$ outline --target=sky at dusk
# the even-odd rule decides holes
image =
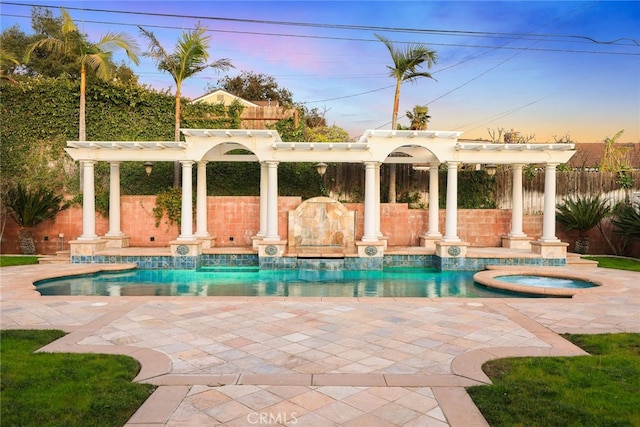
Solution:
[[[137,39],[143,51],[147,46],[136,25],[152,30],[166,49],[171,51],[182,32],[193,28],[199,22],[209,30],[211,59],[229,58],[236,68],[221,75],[210,69],[186,81],[182,93],[191,99],[204,95],[207,84],[216,85],[220,77],[246,71],[273,76],[280,86],[292,92],[294,101],[326,112],[327,123],[343,127],[354,137],[369,129],[390,129],[395,82],[386,67],[392,63],[388,50],[373,34],[381,34],[401,47],[409,43],[422,43],[437,52],[437,62],[428,70],[434,78],[401,85],[400,124],[409,125],[404,113],[417,105],[428,105],[431,118],[428,129],[463,131],[463,138],[490,138],[488,129],[514,129],[527,136],[535,135],[534,142],[553,142],[568,134],[574,142],[598,142],[624,129],[621,142],[640,142],[640,2],[588,1],[493,2],[481,1],[337,1],[53,1],[0,1],[1,30],[17,25],[29,35],[31,5],[49,6],[57,17],[59,6],[66,7],[77,25],[94,41],[110,31],[125,32]],[[158,89],[176,88],[170,76],[157,70],[151,59],[141,57],[141,65],[128,64],[143,83]]]

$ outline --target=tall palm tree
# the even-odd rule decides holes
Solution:
[[[125,51],[129,59],[138,65],[138,60],[136,52],[138,48],[137,42],[124,33],[118,33],[110,32],[103,36],[97,44],[90,43],[80,32],[66,9],[61,7],[62,23],[60,30],[61,38],[49,36],[38,41],[29,46],[25,56],[26,64],[35,50],[40,48],[54,54],[77,56],[79,62],[81,79],[80,90],[79,141],[86,141],[86,125],[85,121],[86,101],[86,87],[87,69],[92,70],[99,79],[106,81],[112,76],[112,64],[111,57],[113,49],[120,48]]]
[[[436,51],[428,49],[424,44],[407,44],[404,49],[397,48],[391,41],[382,36],[375,34],[376,38],[383,42],[389,51],[394,65],[388,65],[389,75],[396,79],[396,85],[394,99],[392,118],[392,129],[397,129],[397,123],[401,84],[406,81],[413,82],[422,77],[433,78],[431,74],[427,72],[419,70],[425,63],[428,69],[437,62]],[[396,199],[395,182],[395,176],[396,164],[390,164],[389,189],[389,202],[394,204]]]
[[[142,54],[154,60],[158,69],[169,73],[175,82],[176,86],[175,127],[174,139],[177,143],[180,139],[181,93],[182,82],[208,68],[212,68],[219,71],[224,71],[234,67],[228,58],[221,59],[208,63],[209,57],[207,50],[209,46],[210,37],[205,35],[206,29],[198,24],[194,30],[183,32],[172,53],[166,51],[152,32],[138,26],[142,34],[149,42],[148,52]],[[174,187],[178,187],[180,183],[180,162],[174,162]]]

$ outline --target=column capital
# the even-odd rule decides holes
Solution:
[[[183,167],[188,166],[192,166],[195,162],[194,160],[180,160],[179,162]]]

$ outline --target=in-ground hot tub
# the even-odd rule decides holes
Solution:
[[[492,288],[521,293],[532,294],[542,296],[565,297],[571,297],[578,293],[601,285],[601,283],[594,281],[583,275],[577,273],[551,269],[524,268],[510,269],[501,269],[497,268],[479,272],[474,275],[474,281],[484,286]]]

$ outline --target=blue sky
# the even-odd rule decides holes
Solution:
[[[347,129],[352,136],[360,135],[365,129],[390,128],[394,81],[388,74],[389,52],[374,36],[376,32],[401,45],[405,42],[422,43],[437,51],[438,61],[430,70],[434,78],[402,85],[399,116],[416,105],[429,105],[431,117],[429,129],[464,131],[464,138],[489,138],[488,129],[516,129],[524,135],[535,135],[535,142],[551,142],[567,134],[576,142],[598,142],[624,128],[623,142],[640,142],[640,2],[592,2],[448,1],[444,2],[410,1],[289,1],[20,1],[1,2],[0,8],[2,30],[16,24],[30,34],[30,4],[42,5],[67,7],[76,22],[93,41],[110,31],[124,31],[137,38],[143,49],[147,47],[135,25],[141,25],[155,33],[166,49],[172,49],[183,30],[193,28],[198,20],[211,31],[211,58],[229,58],[236,68],[226,74],[233,76],[243,70],[270,75],[293,93],[294,100],[326,112],[327,122]],[[158,71],[150,60],[143,58],[140,66],[130,65],[144,83],[159,89],[174,88],[171,77]],[[210,70],[184,82],[183,95],[193,98],[203,95],[207,84],[215,84],[223,76]],[[399,122],[408,125],[406,117]]]

